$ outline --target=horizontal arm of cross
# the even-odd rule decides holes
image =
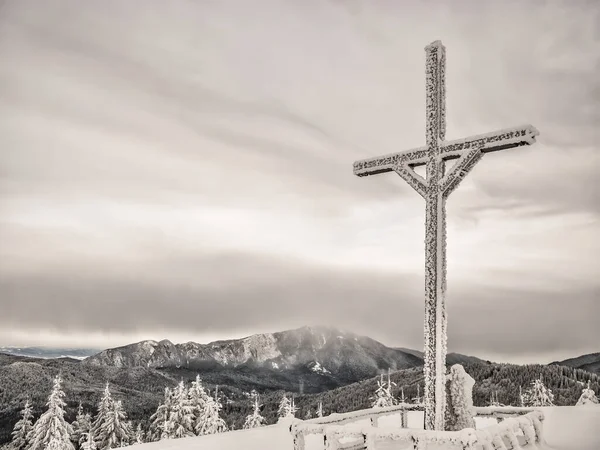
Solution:
[[[478,146],[483,153],[492,152],[531,144],[535,143],[535,137],[540,134],[537,129],[531,125],[525,125],[470,137],[465,139],[440,142],[440,156],[445,160],[458,159],[465,151]],[[401,160],[407,161],[410,166],[414,167],[426,164],[430,156],[427,147],[420,147],[415,149],[354,162],[354,174],[358,176],[366,176],[393,171],[398,165]]]

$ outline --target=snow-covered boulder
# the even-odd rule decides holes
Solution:
[[[456,364],[450,368],[449,374],[447,376],[447,410],[446,429],[449,431],[456,431],[468,428],[475,428],[475,409],[473,404],[472,393],[475,381],[464,369],[462,365]]]

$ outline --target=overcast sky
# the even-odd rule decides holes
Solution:
[[[422,349],[424,270],[424,200],[394,173],[358,179],[352,172],[352,161],[424,145],[424,46],[439,38],[447,48],[447,139],[455,139],[531,122],[541,133],[536,145],[487,155],[448,201],[448,308],[449,350],[509,362],[545,362],[600,350],[600,180],[600,3],[593,1],[499,1],[295,0],[47,1],[5,0],[0,8],[0,345],[56,345],[110,347],[150,338],[202,342],[316,324],[332,325],[376,338],[386,344]]]

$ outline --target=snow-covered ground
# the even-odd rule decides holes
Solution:
[[[560,407],[542,408],[546,416],[544,427],[547,442],[547,446],[539,450],[600,450],[600,406],[581,406],[579,407]],[[140,450],[292,450],[292,439],[287,426],[279,424],[251,430],[243,430],[214,435],[156,442],[135,447]],[[314,439],[307,438],[306,442],[307,450],[323,450],[322,439]],[[410,412],[408,426],[415,427],[422,422],[422,412]],[[477,427],[484,427],[490,423],[488,419],[478,419]],[[391,420],[399,418],[393,417],[380,420],[382,425],[388,425]]]

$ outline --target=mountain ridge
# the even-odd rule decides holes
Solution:
[[[549,364],[550,365],[555,365],[566,366],[571,367],[575,369],[579,369],[598,374],[600,374],[600,352],[595,353],[591,353],[582,355],[576,357],[570,358],[560,361],[556,361]]]
[[[218,369],[234,369],[250,367],[274,370],[295,370],[303,367],[339,378],[345,382],[357,381],[389,369],[398,370],[422,365],[422,359],[410,353],[389,347],[371,338],[330,327],[306,326],[300,328],[278,332],[257,334],[238,339],[216,341],[205,344],[190,342],[175,344],[168,340],[147,340],[102,351],[85,359],[82,363],[88,365],[122,367],[171,368],[201,369],[205,368]]]

